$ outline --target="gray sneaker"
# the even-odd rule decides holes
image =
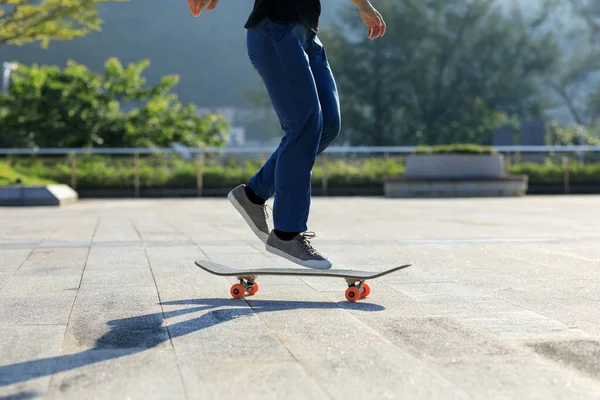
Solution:
[[[312,246],[309,240],[317,236],[312,232],[301,233],[291,240],[285,241],[278,238],[273,230],[268,237],[266,244],[266,249],[270,252],[302,266],[315,269],[330,269],[332,265],[331,261],[319,254]]]
[[[228,193],[228,198],[233,205],[242,216],[251,229],[262,242],[266,244],[269,233],[269,228],[267,222],[268,215],[267,212],[267,205],[258,205],[251,202],[248,197],[245,191],[245,185],[241,184]]]

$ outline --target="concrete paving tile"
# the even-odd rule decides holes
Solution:
[[[47,235],[41,242],[39,246],[41,248],[51,248],[68,247],[71,245],[81,245],[81,243],[89,243],[94,235],[94,230],[96,223],[94,220],[92,223],[87,225],[88,226],[81,227],[77,224],[66,225],[62,224],[57,225],[57,229]]]
[[[0,299],[8,300],[12,297],[19,298],[42,296],[52,297],[55,296],[74,296],[77,291],[79,286],[80,276],[73,274],[53,276],[51,275],[33,276],[13,276],[0,291]]]
[[[36,248],[27,259],[28,262],[36,262],[40,261],[47,262],[83,262],[87,259],[89,250],[88,248]]]
[[[0,292],[0,326],[37,325],[44,325],[67,324],[69,316],[75,296],[76,291],[68,291],[66,290],[62,292],[43,294],[26,293],[20,296],[12,295],[4,295]]]
[[[443,395],[455,398],[468,398],[466,393],[439,375],[423,363],[396,346],[343,309],[329,301],[316,291],[305,290],[297,286],[278,287],[269,287],[268,294],[263,293],[261,300],[248,300],[259,317],[272,329],[297,360],[304,365],[306,370],[332,398],[357,398],[367,396],[374,396],[378,398],[389,398],[398,395],[398,386],[416,398],[434,397]],[[363,303],[356,306],[375,312],[369,304]],[[268,299],[280,299],[284,297],[288,300],[282,301]]]
[[[438,361],[465,360],[488,355],[512,355],[522,353],[515,345],[498,341],[494,336],[482,330],[471,327],[454,318],[446,317],[394,317],[372,318],[368,315],[358,317],[395,344],[418,358],[431,359]]]
[[[39,361],[51,358],[58,353],[65,329],[65,325],[7,326],[0,324],[0,334],[2,338],[0,342],[0,398],[18,398],[29,393],[33,397],[40,397],[45,394],[53,371],[53,362]]]
[[[2,243],[0,243],[0,271],[5,272],[9,272],[14,271],[20,267],[23,262],[27,259],[30,254],[32,250],[28,248],[24,249],[2,249]]]
[[[488,316],[480,316],[476,315],[468,316],[461,316],[461,321],[488,331],[495,335],[499,340],[534,340],[543,338],[550,339],[579,338],[584,338],[588,336],[586,332],[558,321],[528,310],[500,313]]]
[[[223,300],[213,299],[208,301],[203,308],[200,303],[191,307],[170,311],[167,315],[173,313],[180,318],[171,318],[167,319],[169,332],[179,360],[184,362],[190,358],[196,358],[197,353],[203,355],[201,362],[208,365],[226,361],[252,362],[257,361],[262,362],[293,361],[293,358],[277,338],[277,333],[272,332],[255,314],[244,301],[229,299]]]
[[[142,246],[130,246],[125,248],[115,247],[111,248],[103,247],[95,247],[91,248],[89,254],[87,262],[88,266],[92,266],[96,268],[103,266],[110,268],[117,267],[121,265],[125,265],[129,268],[132,266],[137,265],[143,268],[147,268],[147,259],[145,251]]]
[[[64,351],[79,351],[90,348],[102,349],[107,348],[144,348],[157,346],[164,343],[169,339],[163,324],[163,317],[155,287],[128,287],[106,286],[108,287],[82,289],[78,294],[69,323],[63,347]]]
[[[547,399],[591,399],[600,397],[600,387],[597,383],[572,371],[549,364],[536,357],[526,356],[516,357],[493,356],[491,357],[480,357],[453,362],[437,367],[441,374],[465,390],[475,398],[498,399],[513,399],[517,398],[546,400]]]
[[[181,370],[187,386],[190,399],[211,399],[236,398],[243,394],[244,398],[255,399],[299,399],[316,400],[332,398],[312,379],[298,363],[290,362],[265,362],[260,357],[250,361],[245,360],[225,362],[216,360],[209,365],[200,361],[181,362]]]
[[[242,245],[224,245],[220,246],[212,245],[201,245],[200,247],[204,253],[208,255],[221,254],[252,254],[261,253],[256,247],[246,244]]]
[[[7,272],[1,271],[0,272],[0,289],[8,281],[13,274],[13,272],[5,271]]]
[[[174,355],[171,348],[160,349],[98,350],[84,351],[77,353],[63,353],[57,361],[59,372],[53,376],[47,399],[78,399],[89,398],[91,393],[95,399],[182,399],[186,397],[184,388]]]
[[[126,265],[119,265],[118,267],[108,268],[104,267],[100,268],[91,267],[87,269],[83,277],[82,284],[82,288],[102,287],[113,286],[137,286],[148,287],[154,285],[154,281],[149,267],[141,268],[138,264],[131,268]]]
[[[85,261],[25,261],[22,265],[14,274],[14,278],[39,278],[41,282],[43,279],[59,278],[66,279],[70,278],[78,281],[81,276]]]
[[[600,315],[598,312],[599,303],[595,299],[591,299],[587,296],[578,296],[574,293],[571,295],[560,292],[562,290],[549,282],[545,281],[543,282],[530,282],[523,287],[516,287],[515,289],[498,291],[496,296],[535,312],[549,318],[560,321],[569,326],[577,327],[591,334],[600,335]]]
[[[598,361],[600,357],[600,342],[597,340],[573,340],[551,341],[545,339],[542,341],[533,342],[526,344],[537,353],[562,365],[573,368],[597,380],[600,379],[600,365]]]
[[[99,219],[93,239],[94,242],[103,242],[107,241],[114,242],[120,242],[137,241],[141,239],[132,221],[128,218],[124,218],[103,216],[103,217]]]

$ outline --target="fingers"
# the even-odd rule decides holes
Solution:
[[[194,17],[198,17],[202,12],[207,5],[208,5],[207,11],[214,9],[218,3],[218,0],[188,0],[188,4],[190,11]]]
[[[376,11],[375,10],[376,16],[376,22],[374,26],[370,30],[369,34],[369,38],[373,40],[374,39],[385,36],[384,35],[386,30],[386,25],[380,13]]]
[[[217,5],[219,1],[220,0],[212,0],[208,6],[207,9],[207,11],[210,11],[214,9]]]
[[[368,28],[368,38],[372,40],[384,36],[387,28],[385,23],[381,15],[377,10],[374,10],[363,18]]]

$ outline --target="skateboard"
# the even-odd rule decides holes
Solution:
[[[351,302],[355,302],[360,299],[366,298],[370,293],[370,287],[365,281],[369,279],[374,279],[411,266],[413,264],[407,264],[399,266],[383,271],[376,272],[372,271],[351,270],[343,269],[331,269],[325,270],[293,268],[269,268],[247,269],[234,269],[214,262],[201,260],[194,263],[202,269],[212,274],[220,276],[234,276],[239,280],[239,284],[235,284],[230,288],[230,293],[233,298],[239,299],[244,297],[246,293],[252,295],[258,292],[259,286],[256,280],[256,276],[268,275],[304,276],[344,278],[349,286],[345,293],[346,299]]]

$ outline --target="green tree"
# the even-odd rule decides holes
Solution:
[[[340,88],[343,116],[344,135],[349,143],[379,145],[406,144],[437,144],[468,141],[485,144],[490,142],[492,130],[507,123],[514,124],[514,118],[540,117],[546,105],[539,85],[556,60],[558,51],[551,34],[541,31],[548,18],[548,4],[532,19],[526,20],[517,7],[508,14],[492,0],[406,0],[402,1],[380,0],[377,5],[387,23],[385,38],[371,41],[365,37],[363,24],[353,7],[349,7],[342,13],[340,25],[322,34]]]
[[[546,144],[555,146],[566,145],[577,145],[581,144],[586,145],[600,145],[600,136],[597,127],[588,126],[587,128],[579,125],[575,126],[562,126],[553,120],[549,125],[547,131]],[[583,143],[581,143],[581,139],[583,139]]]
[[[43,0],[39,1],[31,0],[0,0],[0,45],[7,44],[18,45],[39,41],[43,48],[48,46],[50,40],[66,40],[87,35],[90,31],[99,31],[102,21],[99,17],[97,7],[98,3],[121,2],[128,0]]]
[[[95,74],[83,65],[70,61],[63,70],[55,66],[19,65],[7,95],[0,95],[0,147],[138,147],[169,146],[174,142],[193,147],[223,145],[228,125],[223,117],[211,114],[199,116],[194,105],[184,106],[170,90],[178,81],[178,76],[164,76],[156,86],[145,87],[144,70],[150,65],[147,60],[124,66],[115,58],[107,60],[103,73]]]
[[[550,85],[568,111],[574,122],[580,125],[588,125],[600,117],[600,110],[597,105],[600,97],[600,86],[598,82],[600,75],[600,3],[596,0],[564,0],[554,12],[572,16],[568,29],[561,26],[555,27],[562,38],[562,46],[565,50],[550,79]]]

